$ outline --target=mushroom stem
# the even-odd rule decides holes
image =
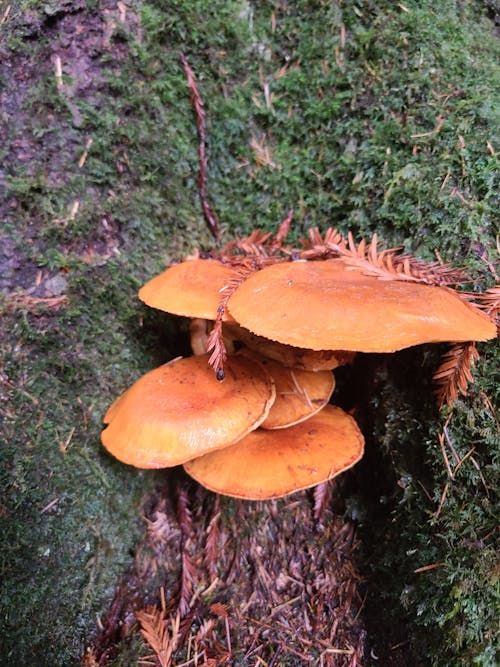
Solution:
[[[190,334],[190,343],[193,354],[197,356],[206,353],[207,349],[208,339],[207,327],[209,321],[201,318],[195,318],[191,320],[189,328]]]

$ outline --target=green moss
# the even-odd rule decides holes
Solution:
[[[195,71],[206,106],[209,162],[209,192],[227,238],[260,226],[271,230],[294,207],[296,237],[314,226],[351,229],[357,238],[377,232],[390,246],[399,244],[421,256],[467,265],[485,286],[493,282],[486,261],[493,261],[496,240],[495,186],[498,146],[498,47],[483,3],[427,2],[278,3],[270,2],[129,2],[126,21],[99,11],[95,2],[73,15],[67,2],[22,2],[12,4],[10,16],[1,27],[14,67],[25,73],[22,86],[2,72],[10,101],[21,95],[20,108],[6,107],[10,129],[1,135],[6,189],[5,229],[22,259],[11,290],[34,284],[37,270],[45,277],[61,272],[68,280],[67,302],[59,309],[12,308],[7,298],[2,325],[5,372],[2,464],[2,532],[7,546],[2,555],[2,652],[5,664],[69,665],[78,661],[129,560],[140,530],[137,521],[140,498],[151,485],[151,476],[117,464],[99,446],[100,419],[111,399],[143,372],[185,348],[185,325],[148,310],[136,300],[137,287],[172,259],[211,243],[197,195],[197,130],[178,53],[182,48]],[[498,570],[493,564],[494,468],[498,454],[495,426],[483,399],[498,400],[498,351],[488,343],[476,371],[477,384],[470,398],[458,403],[449,430],[459,457],[475,446],[474,455],[463,463],[449,487],[439,517],[434,518],[447,478],[437,438],[441,427],[428,381],[437,358],[433,350],[396,356],[367,410],[373,448],[380,447],[372,495],[357,498],[358,510],[379,532],[363,527],[372,600],[387,609],[387,623],[401,616],[418,651],[435,665],[493,665]],[[73,97],[57,91],[51,58],[67,27],[86,26],[71,38],[89,59],[92,85],[86,87],[63,58],[64,83],[78,86]],[[260,164],[251,137],[269,150],[272,164]],[[90,137],[92,141],[84,166],[77,165]],[[434,563],[445,564],[415,575],[414,569]]]
[[[398,353],[377,380],[374,399],[365,416],[370,449],[365,463],[363,500],[359,501],[364,509],[361,521],[367,567],[373,588],[368,604],[368,615],[379,629],[384,625],[394,637],[403,620],[411,630],[401,635],[413,645],[425,665],[493,665],[498,607],[498,565],[495,533],[498,478],[498,427],[486,399],[498,404],[498,382],[497,375],[499,346],[484,346],[480,370],[468,400],[457,403],[446,431],[444,447],[451,471],[456,471],[451,480],[439,442],[442,426],[436,416],[430,386],[418,373],[424,367],[429,378],[436,361],[433,351]],[[381,620],[380,606],[391,611]],[[382,469],[376,465],[381,458],[384,462]]]

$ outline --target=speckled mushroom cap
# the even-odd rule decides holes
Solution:
[[[208,355],[180,358],[151,371],[142,377],[114,402],[105,415],[104,422],[109,424],[100,437],[106,449],[121,461],[142,468],[158,468],[174,466],[213,450],[233,444],[257,427],[266,417],[275,397],[274,383],[263,367],[256,361],[238,357],[229,357],[225,365],[225,381],[218,382],[208,362]]]
[[[384,281],[348,268],[341,259],[322,261],[300,261],[275,264],[251,275],[235,292],[228,301],[229,312],[240,325],[261,336],[287,344],[316,350],[333,349],[373,352],[391,352],[422,343],[441,342],[481,341],[496,337],[496,327],[488,317],[447,288],[397,280]]]
[[[200,457],[183,464],[187,473],[208,489],[221,494],[251,500],[258,500],[280,497],[325,481],[353,466],[363,455],[364,439],[354,419],[339,408],[328,405],[313,417],[287,429],[273,430],[257,429],[233,446]]]
[[[235,273],[233,268],[217,260],[207,259],[192,259],[172,266],[146,283],[139,291],[138,295],[141,300],[151,307],[177,315],[196,318],[215,320],[219,303],[222,297],[221,289],[233,278]],[[226,313],[222,319],[233,320]]]
[[[333,392],[335,385],[335,379],[333,374],[330,370],[316,372],[297,369],[287,368],[275,361],[263,358],[258,359],[269,373],[275,383],[276,391],[276,398],[266,418],[260,426],[266,429],[274,429],[287,428],[309,418],[321,410],[328,402]]]

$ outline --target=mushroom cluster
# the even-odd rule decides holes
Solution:
[[[102,442],[108,451],[123,462],[142,468],[165,468],[182,464],[190,476],[212,491],[240,498],[265,499],[282,496],[326,481],[354,465],[363,456],[364,438],[353,417],[329,403],[335,384],[333,369],[351,361],[357,352],[390,352],[428,342],[452,342],[470,351],[470,341],[484,341],[497,335],[494,319],[449,286],[457,280],[457,273],[444,266],[428,265],[391,250],[379,251],[377,241],[356,247],[350,237],[347,242],[331,229],[322,238],[316,230],[298,250],[282,246],[287,230],[281,228],[274,237],[257,232],[242,241],[229,244],[219,253],[192,257],[167,269],[142,287],[138,296],[149,306],[190,319],[192,357],[178,358],[146,374],[114,401],[106,414]],[[440,378],[454,382],[450,363]]]

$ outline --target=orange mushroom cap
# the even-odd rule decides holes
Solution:
[[[141,300],[151,307],[177,315],[196,318],[215,320],[217,316],[217,311],[222,295],[221,291],[234,276],[234,269],[218,260],[206,259],[192,259],[172,266],[146,283],[139,291],[138,295]],[[222,320],[232,319],[225,313]]]
[[[248,434],[244,439],[232,446],[184,463],[185,471],[206,488],[218,493],[244,499],[257,500],[280,497],[325,481],[353,466],[363,455],[364,439],[354,419],[339,408],[329,405],[308,420],[286,429],[272,431],[260,429]]]
[[[276,389],[276,398],[266,418],[260,426],[266,429],[274,429],[287,428],[309,418],[321,410],[328,402],[333,392],[335,385],[335,379],[333,374],[330,370],[316,372],[297,369],[287,368],[272,360],[261,358],[259,360],[269,373],[274,381]]]
[[[261,336],[287,344],[316,350],[333,349],[372,352],[391,352],[418,344],[433,342],[459,342],[473,340],[487,340],[496,336],[496,327],[488,317],[447,288],[395,280],[384,281],[347,268],[341,258],[323,261],[302,261],[274,264],[252,275],[237,289],[228,302],[229,311],[240,325]]]
[[[257,427],[266,417],[275,397],[274,384],[266,371],[258,362],[240,357],[229,357],[226,362],[226,376],[223,382],[217,382],[208,363],[208,354],[193,357],[177,359],[147,373],[121,395],[111,406],[105,416],[104,421],[110,423],[101,434],[102,443],[110,453],[123,462],[142,468],[158,468],[174,466],[213,450],[233,444]]]

